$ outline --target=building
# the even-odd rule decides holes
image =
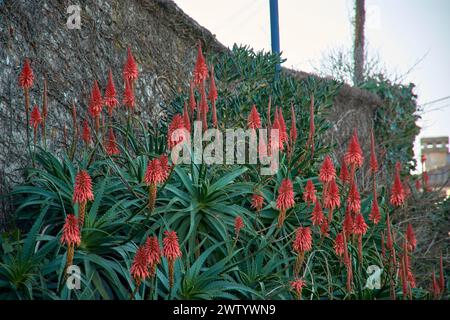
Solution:
[[[421,152],[422,156],[425,156],[425,168],[422,168],[427,171],[429,178],[429,186],[435,190],[442,188],[444,193],[450,196],[450,164],[449,141],[449,137],[443,136],[439,137],[429,137],[421,139]]]

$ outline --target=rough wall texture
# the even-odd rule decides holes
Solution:
[[[165,105],[179,88],[186,85],[196,54],[195,46],[198,39],[202,39],[206,52],[227,50],[209,31],[203,28],[181,11],[171,0],[119,0],[77,1],[81,8],[81,29],[69,30],[66,25],[68,15],[67,8],[74,1],[63,0],[59,1],[47,0],[34,1],[20,0],[0,0],[0,192],[4,193],[14,184],[21,180],[20,170],[27,161],[27,152],[24,147],[25,127],[25,116],[23,94],[17,84],[17,79],[24,57],[30,58],[36,79],[31,92],[31,103],[40,105],[42,101],[43,79],[47,77],[49,92],[49,124],[54,132],[50,134],[49,143],[57,144],[65,121],[69,121],[69,109],[72,102],[77,105],[81,118],[85,117],[90,88],[93,80],[97,79],[104,90],[108,69],[112,69],[116,85],[120,94],[122,90],[122,79],[121,72],[127,46],[131,47],[139,66],[140,76],[136,89],[138,110],[156,121],[161,115]],[[339,145],[345,145],[353,129],[356,125],[363,140],[367,140],[374,107],[381,102],[375,97],[363,91],[344,86],[336,100],[335,109],[329,118],[336,124],[329,137]],[[8,200],[3,198],[1,212],[8,211]]]

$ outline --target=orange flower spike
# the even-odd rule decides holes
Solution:
[[[196,64],[195,65],[193,75],[194,83],[197,87],[198,86],[206,80],[208,76],[208,69],[202,51],[202,47],[201,42],[199,39],[198,43]]]
[[[278,192],[278,196],[276,202],[276,206],[280,211],[278,222],[279,229],[283,224],[285,218],[286,210],[293,207],[295,204],[293,188],[292,181],[288,178],[284,178],[281,183]]]
[[[105,92],[105,105],[107,106],[109,115],[112,116],[113,110],[118,104],[117,94],[116,91],[113,79],[112,71],[111,69],[109,70],[108,81],[107,86]]]
[[[132,84],[137,80],[139,73],[137,64],[129,46],[127,49],[127,57],[123,70],[123,76],[125,83],[130,82],[130,84]]]
[[[164,257],[168,260],[169,278],[169,285],[172,289],[174,282],[174,266],[175,260],[181,257],[182,253],[180,249],[178,241],[178,237],[175,231],[164,231],[165,238],[163,240],[163,253]]]
[[[25,59],[24,62],[18,81],[19,81],[19,86],[24,89],[28,89],[32,87],[34,80],[34,76],[32,68],[31,68],[29,59]]]
[[[260,115],[256,108],[256,105],[253,105],[251,109],[250,113],[248,117],[247,124],[248,128],[253,129],[261,128],[261,120]]]

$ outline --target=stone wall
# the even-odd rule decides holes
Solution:
[[[187,86],[196,53],[195,45],[199,38],[203,41],[206,53],[227,50],[209,31],[199,25],[176,6],[171,0],[119,0],[77,1],[81,8],[81,29],[67,29],[66,22],[68,17],[67,8],[73,1],[63,0],[59,1],[49,0],[34,1],[20,0],[2,0],[0,4],[0,190],[3,195],[15,184],[21,181],[21,168],[27,163],[27,152],[24,141],[25,135],[25,115],[22,90],[18,87],[17,80],[24,58],[30,58],[35,75],[35,83],[31,91],[31,101],[33,105],[42,103],[43,79],[47,77],[49,93],[49,111],[48,126],[52,128],[48,143],[54,146],[61,143],[61,134],[64,123],[69,121],[69,109],[73,102],[78,108],[80,117],[85,118],[88,98],[93,79],[97,79],[104,91],[109,68],[111,68],[119,93],[123,91],[121,73],[127,46],[131,47],[139,66],[140,77],[136,87],[137,107],[138,111],[156,121],[163,115],[165,106],[182,86]],[[334,124],[329,137],[340,146],[346,144],[354,127],[358,127],[362,140],[367,141],[374,108],[380,103],[377,97],[358,89],[344,86],[336,100],[330,118]],[[2,198],[1,215],[10,210],[8,198]],[[306,74],[296,73],[301,77]]]

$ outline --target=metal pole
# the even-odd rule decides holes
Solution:
[[[270,14],[271,36],[271,43],[272,53],[280,54],[280,47],[279,26],[278,5],[278,0],[270,0]],[[278,74],[281,68],[280,64],[276,64],[276,76],[278,76]]]

